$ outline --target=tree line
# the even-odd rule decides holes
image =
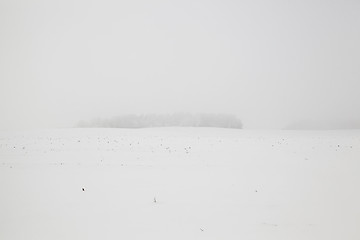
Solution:
[[[235,115],[227,114],[188,114],[178,113],[176,114],[146,114],[138,115],[134,114],[122,115],[115,117],[106,119],[102,118],[98,118],[90,121],[83,121],[78,124],[77,127],[82,127],[87,128],[91,127],[102,128],[136,128],[159,127],[171,127],[175,126],[190,127],[210,127],[227,128],[231,128],[242,129],[242,122]]]

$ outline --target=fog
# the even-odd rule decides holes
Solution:
[[[189,0],[177,1],[111,1],[107,0],[91,1],[68,0],[50,1],[0,0],[0,129],[23,128],[72,127],[82,120],[90,120],[96,118],[109,118],[124,114],[170,114],[182,112],[190,113],[231,114],[240,118],[245,128],[284,128],[298,121],[343,122],[357,122],[360,118],[360,1],[352,0],[322,1],[318,0],[306,1],[265,0],[253,1],[208,0],[198,1]]]

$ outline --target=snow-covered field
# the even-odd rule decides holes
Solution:
[[[259,131],[201,128],[155,128],[151,129],[71,129],[0,133],[0,239],[8,240],[19,239],[154,239],[158,240],[187,239],[251,239],[255,240],[268,239],[317,239],[360,239],[360,131]]]

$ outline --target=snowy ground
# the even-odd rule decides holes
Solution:
[[[183,239],[251,239],[256,240],[267,239],[317,239],[360,239],[360,131],[331,131],[307,132],[285,131],[255,131],[197,128],[156,128],[135,130],[113,129],[77,129],[0,133],[0,239],[8,240],[19,239],[148,239],[164,240]]]

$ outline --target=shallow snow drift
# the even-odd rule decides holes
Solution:
[[[10,133],[0,132],[0,239],[154,239],[159,240],[164,239],[307,239],[360,239],[360,131],[299,132],[295,131],[254,131],[200,128],[157,128],[133,130],[115,129],[81,129],[53,130]]]

